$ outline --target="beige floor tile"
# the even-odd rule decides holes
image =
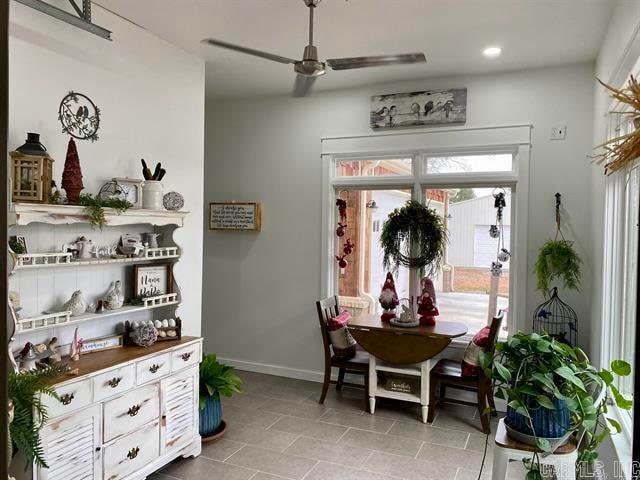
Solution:
[[[465,432],[440,428],[422,424],[415,422],[410,423],[397,421],[393,426],[389,432],[391,434],[410,438],[436,444],[461,448],[465,448],[470,434]]]
[[[456,474],[457,466],[448,466],[440,463],[410,459],[406,457],[379,452],[376,452],[366,461],[362,468],[373,472],[400,477],[409,480],[453,480]]]
[[[293,443],[298,435],[281,431],[267,430],[263,428],[248,425],[235,424],[229,425],[225,436],[226,439],[281,452]]]
[[[417,404],[386,399],[382,399],[378,398],[376,402],[375,416],[396,420],[411,422],[421,422],[421,407]]]
[[[282,415],[257,409],[244,408],[228,405],[223,407],[223,417],[228,425],[239,424],[249,425],[266,428],[273,424],[282,417]]]
[[[354,467],[359,467],[370,455],[373,451],[351,446],[348,449],[341,445],[325,442],[315,439],[304,437],[300,437],[288,448],[286,449],[284,453],[303,457],[315,460],[319,460]]]
[[[464,449],[449,447],[428,443],[424,443],[417,456],[417,459],[442,463],[451,466],[459,467],[463,466],[468,469],[479,471],[482,461],[482,453]],[[490,459],[485,462],[485,468],[488,472],[491,463]]]
[[[361,413],[351,413],[346,411],[335,409],[331,409],[318,419],[321,422],[350,427],[382,433],[387,433],[395,421],[393,420],[373,415]]]
[[[447,412],[439,412],[434,420],[433,425],[434,426],[445,429],[450,429],[472,433],[482,433],[481,424],[480,419],[465,417],[459,417]]]
[[[392,477],[362,470],[324,462],[321,462],[317,464],[305,478],[305,480],[391,480],[398,477]]]
[[[207,443],[203,443],[201,456],[207,458],[214,460],[223,461],[242,448],[246,444],[226,439],[228,438],[222,438],[213,442]]]
[[[462,468],[459,468],[455,478],[455,480],[478,480],[478,471],[470,470]],[[484,472],[480,478],[482,480],[491,480],[491,474]]]
[[[159,473],[154,473],[147,477],[147,480],[177,480],[177,478],[166,475]]]
[[[186,459],[173,463],[160,473],[175,477],[181,480],[201,480],[207,478],[214,478],[217,480],[248,480],[255,474],[255,470],[240,467],[217,461],[211,460],[201,457]]]
[[[284,477],[279,476],[270,474],[263,472],[258,472],[249,480],[289,480]]]
[[[314,403],[316,404],[305,404],[290,402],[283,400],[270,399],[265,403],[259,409],[266,412],[272,412],[277,414],[293,416],[311,420],[315,420],[322,416],[328,409],[328,407]]]
[[[242,449],[230,457],[226,462],[230,464],[260,471],[296,480],[301,480],[311,469],[317,463],[316,461],[296,456],[278,453],[271,450],[264,449],[251,446],[247,446]]]
[[[228,406],[232,406],[241,408],[252,409],[258,409],[263,405],[271,399],[258,394],[248,393],[242,393],[240,394],[236,394],[231,397],[222,397],[221,401],[223,409]]]
[[[295,434],[335,443],[342,437],[348,428],[340,426],[306,420],[295,417],[283,417],[272,426],[268,431],[274,431],[287,432],[291,434]]]
[[[294,387],[289,387],[276,384],[266,383],[261,385],[256,389],[255,393],[262,396],[268,397],[272,399],[279,399],[297,403],[301,403],[311,397],[315,393],[311,390],[302,389],[297,389]]]
[[[340,444],[348,445],[368,449],[384,452],[407,456],[414,457],[419,450],[422,442],[418,440],[366,431],[354,429],[350,429],[340,440]]]
[[[342,392],[336,392],[334,387],[332,385],[328,392],[323,405],[329,408],[347,411],[354,413],[361,413],[365,412],[365,399],[363,391],[352,389],[348,390],[344,388]],[[318,405],[318,401],[321,393],[321,386],[318,386],[317,392],[314,392],[309,398],[305,400],[304,404],[313,404]]]
[[[466,446],[467,449],[479,452],[484,452],[485,445],[487,438],[486,434],[478,433],[472,433]],[[495,445],[494,438],[495,435],[490,433],[487,444],[487,450],[491,452]]]

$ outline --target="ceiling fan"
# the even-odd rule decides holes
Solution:
[[[203,43],[224,48],[286,64],[293,64],[297,76],[295,81],[293,93],[293,97],[303,97],[307,95],[318,77],[324,75],[328,66],[334,70],[343,70],[370,67],[402,64],[425,63],[426,59],[424,53],[416,53],[393,55],[372,56],[328,59],[324,63],[318,60],[317,48],[313,44],[313,30],[314,10],[319,4],[321,0],[302,0],[309,9],[309,45],[305,46],[302,60],[297,60],[257,50],[210,38],[202,40]]]

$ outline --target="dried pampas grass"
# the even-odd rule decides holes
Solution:
[[[630,106],[633,110],[628,112],[613,112],[632,117],[636,129],[632,132],[612,139],[595,148],[602,149],[603,152],[593,157],[595,163],[599,165],[604,164],[605,174],[610,175],[617,171],[622,170],[632,165],[640,156],[640,83],[631,75],[627,88],[619,89],[606,84],[598,79],[599,83],[612,92],[612,97],[622,103]]]

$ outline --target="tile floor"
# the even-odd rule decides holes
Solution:
[[[196,459],[179,459],[152,476],[149,480],[199,480],[204,479],[227,480],[376,480],[395,479],[418,480],[477,480],[482,461],[485,439],[479,428],[480,423],[473,408],[461,406],[448,406],[438,413],[432,425],[424,425],[419,420],[419,407],[412,404],[379,400],[375,416],[363,411],[364,403],[362,390],[345,388],[338,394],[333,385],[323,406],[316,403],[322,387],[316,383],[246,372],[239,372],[244,381],[244,393],[223,401],[223,416],[228,424],[227,432],[221,440],[203,446],[202,454]],[[490,479],[492,449],[490,440],[482,480]]]

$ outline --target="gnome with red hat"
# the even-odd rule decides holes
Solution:
[[[420,316],[420,324],[426,326],[435,326],[435,317],[439,315],[439,312],[436,306],[436,297],[435,290],[432,280],[425,276],[421,281],[422,293],[418,300],[418,308],[417,312]]]
[[[382,320],[389,320],[395,317],[395,309],[399,303],[394,280],[392,274],[388,271],[379,299],[379,301],[383,309],[383,313],[381,317]]]

